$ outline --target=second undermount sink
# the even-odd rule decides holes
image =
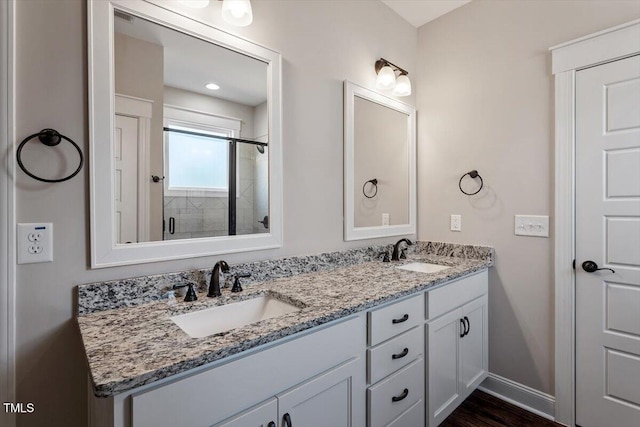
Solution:
[[[301,310],[301,308],[278,299],[272,296],[259,296],[253,298],[176,316],[169,318],[192,338],[201,338],[218,333],[224,332],[264,320]]]
[[[433,273],[444,270],[450,268],[449,266],[444,266],[442,265],[423,262],[415,262],[396,267],[396,268],[406,270],[425,273]]]

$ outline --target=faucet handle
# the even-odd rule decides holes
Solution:
[[[386,251],[378,253],[378,257],[379,257],[383,255],[383,262],[390,262],[389,255],[387,251]]]
[[[243,289],[240,283],[240,278],[249,277],[251,276],[251,273],[245,272],[243,273],[239,273],[234,276],[235,277],[233,286],[231,290],[231,292],[235,292],[234,293],[243,291]]]
[[[172,288],[175,290],[176,289],[185,288],[183,287],[188,287],[187,293],[186,294],[184,300],[186,302],[196,301],[197,297],[196,293],[194,289],[195,284],[191,282],[187,282],[189,283],[178,285],[174,284]]]

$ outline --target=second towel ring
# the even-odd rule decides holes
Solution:
[[[374,178],[365,182],[363,185],[362,191],[364,196],[370,199],[375,197],[377,194],[378,190],[377,183],[378,185],[378,180]],[[374,192],[371,196],[367,195],[366,191],[365,193],[365,188],[368,183],[371,183],[375,191]]]
[[[39,132],[29,136],[22,141],[18,147],[16,154],[18,166],[22,169],[23,172],[34,179],[42,182],[55,183],[66,181],[72,178],[78,174],[82,168],[84,159],[81,149],[74,141],[53,129],[44,129]],[[27,170],[22,161],[21,154],[23,147],[32,139],[38,136],[39,141],[45,145],[52,147],[57,145],[64,139],[73,145],[78,152],[80,161],[76,170],[66,177],[58,179],[48,179],[39,177]]]
[[[477,194],[482,190],[483,186],[483,180],[482,178],[477,171],[478,170],[473,170],[468,172],[463,175],[462,176],[459,181],[459,188],[462,193],[466,195],[473,195]],[[463,190],[461,185],[462,181],[467,175],[472,179],[479,178],[480,182],[480,186],[477,191],[473,192],[474,193],[468,193]]]

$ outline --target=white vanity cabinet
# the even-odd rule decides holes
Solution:
[[[282,342],[264,346],[262,350],[249,351],[247,356],[230,357],[231,361],[222,360],[198,371],[175,376],[108,398],[91,398],[90,423],[93,427],[162,427],[219,426],[268,427],[271,422],[278,427],[288,427],[284,417],[290,418],[292,426],[312,426],[359,427],[365,425],[365,360],[366,336],[365,313],[287,339]]]
[[[427,411],[429,427],[438,426],[488,375],[488,332],[487,293],[488,289],[487,272],[485,271],[459,280],[427,293],[428,320],[427,325],[427,361],[428,393]]]
[[[215,425],[215,427],[272,427],[281,426],[285,427],[302,426],[311,427],[344,426],[354,427],[360,424],[354,424],[352,415],[353,409],[351,404],[352,399],[354,376],[361,368],[359,359],[353,359],[344,364],[318,376],[272,398],[240,414]]]
[[[369,347],[367,351],[368,373],[367,403],[368,427],[394,426],[399,427],[424,426],[424,409],[425,371],[423,354],[424,350],[424,329],[425,309],[423,293],[416,295],[371,311],[368,315],[368,327]]]
[[[107,398],[90,397],[89,425],[93,427],[171,427],[175,426],[250,427],[437,427],[488,375],[488,315],[487,311],[488,271],[484,270],[393,302],[282,339],[177,375]]]

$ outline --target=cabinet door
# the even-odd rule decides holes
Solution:
[[[468,330],[465,336],[461,338],[461,353],[462,398],[465,399],[486,377],[488,373],[488,341],[487,332],[488,328],[487,301],[486,295],[463,306],[463,317],[466,321]]]
[[[364,396],[364,380],[365,368],[363,358],[354,358],[337,367],[318,376],[278,396],[279,412],[279,426],[288,427],[347,427],[364,425],[364,405],[363,398],[358,398],[357,394]],[[359,405],[363,408],[355,407]]]
[[[278,418],[277,408],[278,410],[277,400],[275,397],[271,399],[245,411],[238,415],[215,425],[215,427],[276,427],[276,423]]]
[[[460,388],[461,378],[459,358],[460,354],[460,335],[463,330],[461,322],[462,314],[462,307],[450,312],[427,324],[428,358],[428,408],[429,426],[435,426],[441,423],[461,402]]]

